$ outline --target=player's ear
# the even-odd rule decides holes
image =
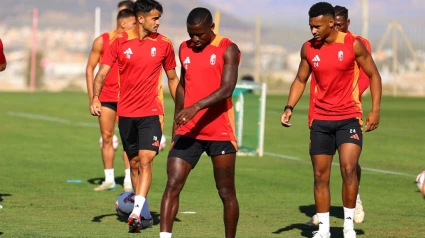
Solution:
[[[144,20],[144,15],[140,13],[138,14],[137,15],[137,22],[140,22],[138,23],[143,24],[145,19]]]
[[[350,19],[348,19],[347,22],[347,28],[350,24]]]
[[[332,28],[333,28],[335,23],[334,22],[334,18],[332,17],[330,17],[329,22],[329,27]]]
[[[214,31],[215,27],[215,23],[212,23],[210,27],[211,31]]]

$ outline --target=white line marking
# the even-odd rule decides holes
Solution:
[[[182,212],[179,213],[183,214],[196,214],[196,212],[192,211],[186,211]]]
[[[72,123],[70,120],[54,117],[44,115],[28,113],[16,112],[10,111],[6,114],[10,116],[19,117],[33,119],[45,121],[55,122],[68,125],[83,127],[97,128],[99,127],[97,123],[80,122],[76,122]],[[396,172],[392,171],[384,170],[362,167],[362,170],[379,173],[397,175],[401,176],[416,177],[417,175]],[[299,161],[307,161],[297,157],[287,155],[269,152],[264,152],[264,155],[272,156],[274,157],[292,160]],[[332,165],[339,167],[339,163],[332,163]],[[167,139],[170,139],[170,136],[165,135]],[[118,128],[115,129],[118,131]]]

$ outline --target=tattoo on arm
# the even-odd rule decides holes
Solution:
[[[103,87],[104,80],[107,74],[103,73],[105,65],[101,65],[99,71],[96,75],[94,82],[93,89],[93,97],[97,97],[99,96],[101,91]]]

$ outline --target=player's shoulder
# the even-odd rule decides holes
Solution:
[[[157,40],[158,40],[162,42],[167,44],[171,44],[172,46],[172,40],[166,36],[159,33],[157,35]]]
[[[216,35],[214,39],[210,44],[210,45],[221,48],[226,48],[230,45],[235,43],[228,38],[221,35]]]

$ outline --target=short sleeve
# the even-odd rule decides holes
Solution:
[[[176,67],[175,54],[171,41],[166,41],[165,44],[167,44],[166,49],[166,56],[163,62],[164,71],[165,70],[170,70]]]
[[[117,61],[119,45],[119,40],[117,39],[115,39],[109,47],[107,47],[102,59],[102,64],[105,64],[112,67],[115,63]],[[104,43],[105,45],[105,42]]]

